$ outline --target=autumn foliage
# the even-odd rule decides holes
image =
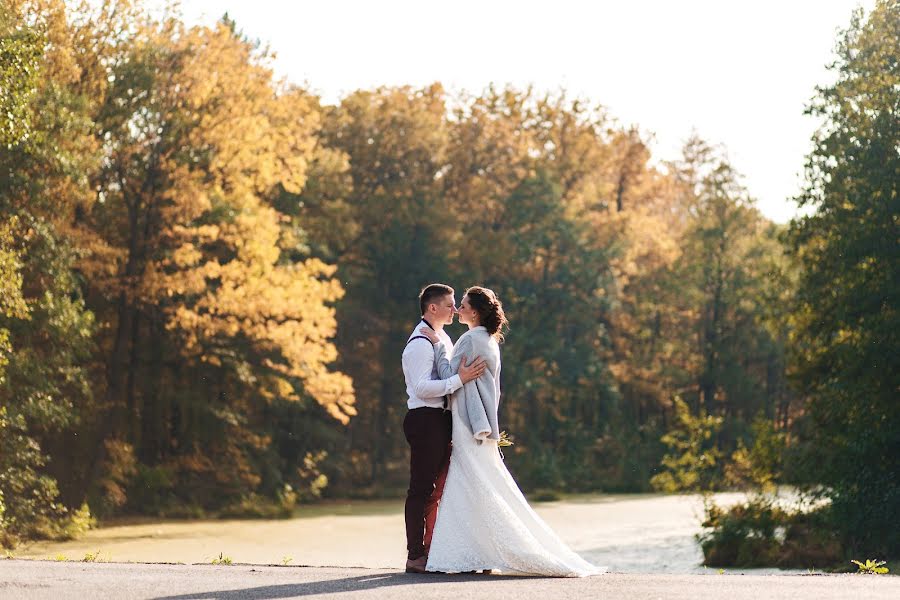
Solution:
[[[213,26],[187,26],[174,9],[152,9],[132,1],[7,0],[0,15],[0,292],[0,530],[6,538],[71,535],[92,514],[289,514],[295,504],[326,494],[353,496],[397,495],[405,489],[409,457],[400,426],[406,407],[399,356],[417,316],[416,293],[428,282],[489,286],[501,296],[512,323],[505,345],[501,419],[515,440],[506,461],[525,490],[647,491],[655,481],[693,481],[674,472],[685,455],[672,456],[669,442],[694,438],[677,428],[700,421],[718,424],[699,446],[712,457],[748,457],[760,430],[781,441],[803,412],[804,396],[788,386],[793,297],[802,262],[784,253],[783,230],[760,213],[722,149],[693,136],[675,161],[652,156],[649,132],[617,121],[604,107],[560,93],[492,86],[476,94],[447,90],[439,83],[352,91],[333,105],[273,74],[272,55],[225,17]],[[727,464],[706,468],[703,481],[723,482]],[[11,502],[10,495],[35,499],[28,504]],[[812,315],[799,324],[812,333]]]

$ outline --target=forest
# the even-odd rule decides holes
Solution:
[[[900,321],[900,197],[900,1],[879,0],[869,13],[858,11],[836,41],[832,83],[811,91],[808,112],[822,120],[807,157],[799,217],[784,225],[763,217],[724,148],[693,135],[674,161],[652,156],[650,132],[620,122],[601,105],[564,93],[495,85],[477,92],[411,86],[356,90],[333,104],[274,74],[271,53],[226,15],[214,26],[188,26],[176,12],[154,12],[138,1],[2,0],[0,21],[0,547],[35,538],[74,536],[98,519],[137,514],[169,517],[290,515],[296,506],[323,498],[402,497],[408,479],[408,449],[400,426],[407,407],[399,356],[419,315],[417,293],[427,283],[491,287],[502,300],[511,324],[503,347],[501,425],[514,441],[506,461],[525,493],[698,491],[790,485],[828,501],[820,522],[847,549],[900,557]]]

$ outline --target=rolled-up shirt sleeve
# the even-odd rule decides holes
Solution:
[[[409,344],[404,351],[402,359],[405,365],[412,384],[414,393],[419,399],[438,398],[451,394],[462,386],[461,378],[456,374],[447,379],[431,380],[435,353],[432,344],[425,340],[416,340]]]

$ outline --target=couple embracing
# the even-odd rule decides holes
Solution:
[[[410,335],[401,358],[408,396],[408,411],[402,426],[411,451],[410,482],[405,508],[408,558],[406,572],[486,572],[577,577],[603,573],[606,568],[593,566],[568,548],[531,508],[505,466],[499,450],[498,408],[500,397],[500,344],[507,321],[500,301],[492,290],[477,286],[467,289],[457,309],[454,289],[444,284],[427,285],[419,295],[422,318]],[[454,345],[444,329],[457,316],[469,328]]]

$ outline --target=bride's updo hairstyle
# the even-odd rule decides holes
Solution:
[[[499,342],[503,342],[504,338],[501,328],[508,327],[508,321],[505,316],[501,302],[492,290],[479,286],[473,286],[466,290],[465,295],[468,297],[470,306],[476,311],[479,316],[480,324],[484,326],[488,332]]]

